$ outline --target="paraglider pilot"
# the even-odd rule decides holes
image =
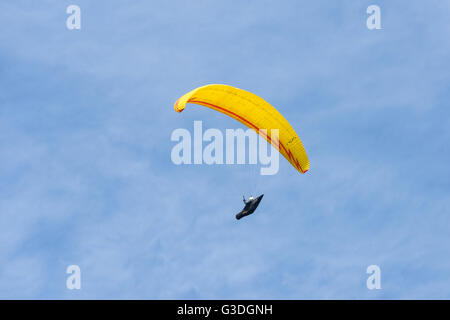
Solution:
[[[242,211],[240,212],[236,215],[236,219],[241,219],[241,218],[251,214],[255,211],[264,195],[263,193],[262,195],[261,195],[255,199],[251,196],[249,198],[247,202],[245,199],[245,197],[243,197],[243,201],[245,205]]]

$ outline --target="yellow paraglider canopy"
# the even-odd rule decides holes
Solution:
[[[227,85],[212,84],[197,88],[179,98],[175,103],[174,107],[177,112],[183,112],[187,103],[192,103],[204,106],[215,110],[225,114],[235,119],[255,131],[275,147],[299,172],[304,173],[309,170],[309,161],[306,152],[300,139],[288,121],[272,106],[262,98],[250,92]],[[271,139],[271,129],[279,129],[279,139]]]

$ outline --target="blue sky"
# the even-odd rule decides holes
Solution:
[[[450,110],[450,4],[440,1],[196,1],[107,1],[2,1],[0,5],[0,284],[0,298],[49,299],[241,299],[367,299],[450,298],[450,171]],[[240,123],[205,108],[189,108],[181,115],[173,111],[174,100],[191,89],[209,83],[224,83],[252,91],[276,106],[298,132],[310,157],[310,172],[301,176],[282,157],[278,175],[258,178],[257,187],[251,187],[254,171],[244,166],[174,166],[170,160],[171,134],[175,128],[193,128],[193,120],[202,120],[205,128],[241,128]],[[233,217],[241,208],[241,196],[251,188],[266,195],[256,214],[238,222]],[[81,6],[82,28],[77,31],[66,30],[66,7],[72,3]],[[72,264],[81,266],[82,290],[67,290],[65,269]],[[381,290],[366,289],[366,267],[377,263],[382,271]],[[381,7],[382,30],[368,30],[366,8],[373,3]]]

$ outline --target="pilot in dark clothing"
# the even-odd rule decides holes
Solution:
[[[261,200],[264,195],[262,195],[255,199],[251,196],[249,198],[247,202],[245,199],[245,197],[243,197],[243,201],[245,205],[242,211],[240,212],[236,215],[236,219],[241,219],[241,218],[251,214],[255,211],[259,204]]]

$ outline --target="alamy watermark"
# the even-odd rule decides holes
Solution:
[[[66,270],[66,273],[70,275],[69,276],[66,280],[66,285],[67,289],[72,290],[77,289],[77,290],[81,289],[81,270],[79,266],[77,265],[69,265]]]
[[[225,139],[222,130],[211,128],[204,131],[202,121],[194,121],[193,135],[189,130],[182,128],[175,129],[171,135],[171,141],[178,142],[172,149],[171,154],[171,159],[173,163],[177,165],[186,164],[204,164],[211,165],[215,164],[220,165],[225,164],[229,165],[234,164],[261,164],[260,175],[273,175],[277,173],[279,169],[279,153],[274,146],[273,149],[262,136],[270,136],[272,141],[279,141],[279,129],[271,129],[269,133],[266,129],[260,129],[260,136],[253,129],[225,129]]]
[[[366,272],[366,273],[371,275],[367,278],[366,285],[369,290],[380,289],[381,289],[381,270],[379,266],[377,265],[371,265],[367,267]]]
[[[371,15],[366,19],[366,25],[369,30],[371,30],[378,29],[376,30],[382,29],[381,24],[381,10],[379,6],[377,5],[371,5],[367,7],[366,12],[366,13]]]
[[[71,15],[66,19],[66,25],[67,29],[72,30],[76,29],[77,30],[81,29],[81,10],[79,6],[75,5],[71,5],[67,7],[66,12],[66,13]]]

